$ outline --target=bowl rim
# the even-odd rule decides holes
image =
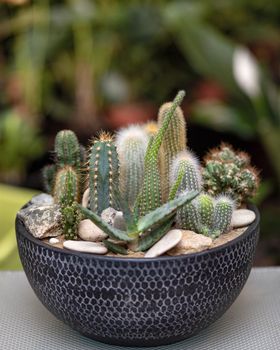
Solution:
[[[52,250],[61,254],[76,256],[82,258],[103,260],[114,261],[142,263],[148,262],[163,261],[167,261],[185,259],[190,259],[194,257],[202,256],[206,254],[214,254],[225,249],[230,247],[238,243],[243,240],[248,236],[259,226],[260,218],[260,214],[258,208],[253,204],[248,204],[248,209],[254,211],[256,216],[255,220],[251,223],[243,233],[234,239],[219,246],[204,250],[199,252],[183,254],[174,256],[161,256],[152,258],[138,257],[129,257],[113,256],[101,255],[89,253],[81,252],[59,248],[46,243],[39,239],[34,237],[27,229],[21,219],[17,214],[16,219],[16,235],[23,235],[27,239],[39,246],[43,248]],[[17,228],[20,224],[21,229]]]

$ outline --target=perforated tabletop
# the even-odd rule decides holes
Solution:
[[[280,267],[274,268],[258,268],[253,269],[246,285],[237,300],[221,319],[197,335],[184,341],[171,345],[159,347],[164,350],[205,350],[220,349],[225,350],[229,349],[280,350]],[[133,349],[99,343],[84,337],[71,329],[58,320],[43,307],[33,292],[23,272],[0,272],[0,350],[7,350],[104,350]]]

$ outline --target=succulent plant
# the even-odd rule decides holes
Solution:
[[[79,143],[75,133],[70,130],[63,130],[58,132],[56,136],[55,143],[55,148],[56,164],[58,168],[68,165],[76,168],[80,168],[81,158],[81,152]]]
[[[69,166],[65,166],[64,168],[59,169],[57,173],[56,173],[53,190],[53,195],[55,203],[57,203],[62,207],[66,206],[71,205],[74,201],[79,202],[80,198],[80,184],[79,175],[73,167]]]
[[[171,186],[170,179],[170,175],[169,177],[172,162],[174,158],[177,154],[186,149],[186,124],[182,109],[178,106],[175,111],[163,138],[160,150],[160,171],[162,182],[162,192],[163,200],[166,201],[168,197]],[[168,116],[168,113],[172,105],[173,104],[169,102],[162,105],[159,111],[158,120],[159,128],[164,124],[165,120]]]
[[[102,132],[98,139],[93,140],[89,150],[88,171],[88,180],[90,192],[89,193],[89,206],[91,210],[100,215],[102,211],[110,207],[117,209],[114,203],[113,196],[113,186],[118,187],[119,181],[119,162],[116,147],[112,136],[108,133]]]
[[[175,98],[173,102],[171,107],[168,109],[161,127],[155,136],[151,138],[147,150],[145,157],[144,170],[144,175],[143,184],[140,192],[137,198],[135,210],[139,216],[143,216],[158,207],[162,204],[162,193],[160,172],[159,163],[159,158],[160,148],[173,116],[177,108],[182,101],[185,95],[185,91],[180,91]]]
[[[133,208],[137,196],[142,186],[144,174],[144,160],[146,151],[148,144],[148,136],[141,126],[133,125],[127,128],[120,130],[116,138],[116,144],[119,157],[120,167],[120,189],[123,196],[131,208]]]
[[[52,193],[54,182],[56,172],[56,168],[55,164],[49,164],[51,165],[46,165],[42,170],[43,184],[46,192],[50,194],[51,193]]]
[[[214,238],[215,238],[228,231],[230,227],[231,220],[234,207],[234,201],[229,197],[225,196],[221,196],[216,199],[205,193],[202,193],[189,204],[184,206],[183,216],[181,221],[180,228],[193,231],[200,234]]]
[[[237,201],[235,202],[239,205],[251,199],[256,193],[259,183],[259,179],[258,172],[250,164],[250,158],[246,153],[234,151],[231,146],[223,143],[217,148],[210,150],[204,160],[204,167],[202,173],[204,184],[204,188],[206,192],[212,195],[218,195],[224,193],[229,195]]]

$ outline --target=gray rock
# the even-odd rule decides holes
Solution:
[[[102,219],[110,225],[118,229],[122,230],[126,230],[126,226],[122,211],[118,211],[113,208],[109,207],[102,212],[101,217]]]
[[[231,225],[233,228],[237,228],[247,226],[249,225],[255,220],[256,216],[254,212],[250,210],[246,209],[238,209],[234,211],[232,216]]]
[[[89,253],[100,254],[102,255],[107,253],[108,251],[106,247],[101,243],[90,242],[82,241],[76,241],[68,240],[63,243],[63,246],[64,248],[76,251]]]
[[[35,237],[41,239],[47,237],[55,237],[61,235],[62,231],[60,226],[61,222],[61,214],[58,205],[38,205],[34,204],[25,208],[18,212],[18,216],[19,216],[30,233]]]
[[[49,205],[54,204],[54,200],[52,196],[48,194],[44,193],[42,193],[38,195],[33,196],[30,202],[31,205],[35,204],[38,205]]]
[[[179,243],[182,238],[182,231],[177,229],[173,229],[168,232],[156,243],[146,252],[145,257],[145,258],[149,258],[156,257],[162,255],[171,249]]]
[[[79,237],[86,241],[90,241],[95,242],[101,241],[107,238],[109,236],[105,233],[89,219],[85,219],[80,222],[78,230]]]
[[[179,255],[189,253],[199,252],[203,250],[208,249],[212,244],[212,239],[201,234],[198,234],[192,231],[188,230],[182,230],[182,238],[178,244],[172,249],[168,252],[168,255]]]

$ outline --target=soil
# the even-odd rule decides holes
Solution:
[[[185,250],[184,254],[188,254],[205,250],[220,246],[236,238],[242,234],[247,228],[248,227],[241,227],[243,228],[238,228],[231,231],[225,234],[223,234],[219,237],[213,240],[212,245],[205,249],[193,249]],[[104,256],[110,256],[132,258],[140,258],[144,257],[145,253],[141,252],[134,252],[129,250],[127,255],[115,254],[111,252],[109,252]],[[43,239],[43,242],[51,246],[63,249],[63,242],[65,241],[64,236],[65,235],[62,235],[55,238],[59,239],[59,243],[54,244],[50,244],[49,242],[49,238]],[[169,254],[167,251],[167,256],[172,254]]]

